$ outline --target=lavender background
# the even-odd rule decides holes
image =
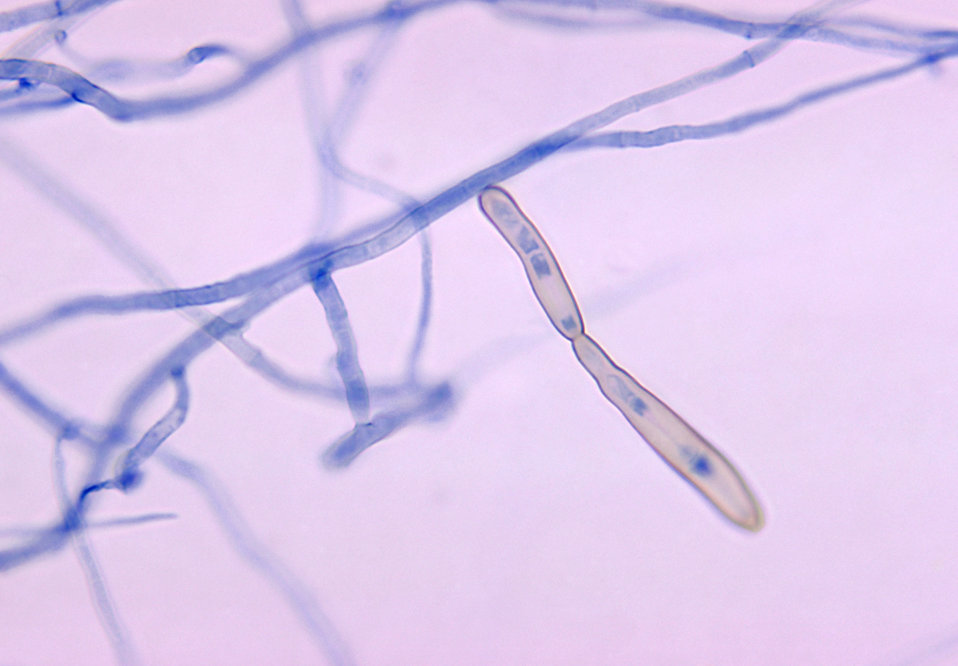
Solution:
[[[842,97],[741,135],[646,150],[562,153],[505,183],[546,236],[580,300],[587,326],[615,359],[727,452],[753,484],[768,514],[764,532],[748,536],[728,524],[661,463],[602,398],[538,308],[515,257],[471,203],[434,224],[435,306],[423,372],[452,379],[460,393],[456,411],[446,422],[414,425],[373,448],[342,474],[322,470],[316,456],[351,424],[346,407],[289,395],[265,384],[218,347],[189,368],[193,411],[168,446],[213,470],[259,538],[308,585],[361,664],[946,664],[958,659],[958,492],[955,488],[958,375],[958,219],[958,79],[953,63]],[[712,65],[743,50],[745,42],[702,29],[655,24],[639,30],[559,31],[499,18],[488,6],[463,4],[423,16],[404,29],[377,74],[341,153],[344,162],[423,197],[559,127],[620,98]],[[145,248],[181,286],[211,283],[280,256],[316,232],[318,166],[307,139],[300,65],[291,63],[234,98],[190,115],[123,126],[84,106],[1,121],[0,139],[27,152]],[[142,487],[129,495],[104,493],[94,511],[98,519],[170,511],[176,520],[88,532],[131,638],[146,664],[316,663],[320,656],[279,595],[235,555],[196,489],[153,464]],[[89,234],[5,166],[0,168],[0,323],[11,322],[67,297],[144,288]],[[3,360],[60,405],[102,419],[138,372],[191,328],[173,314],[80,320],[2,351]],[[174,58],[199,43],[222,40],[261,53],[289,33],[277,2],[117,2],[71,33],[70,46],[90,58]],[[108,663],[112,656],[75,557],[69,549],[0,575],[0,664]],[[622,129],[719,120],[894,61],[834,45],[798,43],[753,71],[629,118]],[[413,242],[386,257],[337,274],[370,379],[397,377],[416,322],[419,259]],[[58,512],[50,472],[52,437],[9,401],[0,401],[0,526],[45,526]],[[334,348],[317,299],[304,289],[257,319],[247,336],[292,368],[330,378]],[[335,41],[312,61],[333,100],[371,33]],[[941,2],[869,2],[861,12],[923,25],[955,27],[954,6]],[[234,71],[213,61],[182,80],[122,88],[129,96],[203,87]],[[389,209],[368,195],[349,194],[334,235]],[[799,3],[711,2],[699,6],[751,16],[786,17]],[[314,21],[360,7],[347,2],[308,8]],[[164,392],[142,419],[143,428],[165,411],[173,394]],[[78,474],[84,459],[68,447],[67,461]]]

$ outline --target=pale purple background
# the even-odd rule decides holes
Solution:
[[[351,424],[345,407],[290,396],[264,383],[219,348],[189,368],[194,409],[169,447],[213,469],[257,534],[308,584],[363,666],[397,664],[946,664],[958,661],[957,355],[958,227],[958,76],[953,62],[853,94],[739,136],[632,152],[596,151],[556,157],[505,183],[548,238],[581,302],[587,325],[615,359],[723,448],[753,482],[769,523],[759,535],[744,534],[723,520],[654,456],[603,398],[536,306],[516,258],[471,203],[434,225],[435,311],[424,364],[429,377],[451,376],[460,390],[459,408],[447,422],[412,426],[369,452],[344,474],[329,474],[318,465],[317,454]],[[349,164],[424,197],[542,135],[615,100],[719,62],[746,47],[740,40],[686,27],[571,34],[499,19],[487,7],[463,5],[420,18],[405,30],[376,79],[342,155]],[[183,286],[219,280],[293,250],[315,229],[318,173],[305,130],[300,68],[293,62],[233,99],[189,116],[119,126],[87,107],[0,122],[0,138],[17,144],[112,218]],[[177,520],[89,533],[138,653],[149,664],[306,664],[320,658],[279,595],[234,554],[196,490],[154,463],[137,493],[102,495],[95,518],[175,511]],[[70,295],[128,292],[144,286],[80,227],[3,166],[0,176],[0,323],[9,323]],[[63,407],[101,419],[140,370],[190,329],[175,315],[87,319],[0,352],[0,358]],[[68,549],[0,576],[0,664],[108,664],[112,657],[74,553]],[[200,43],[223,41],[260,54],[288,31],[277,2],[143,2],[115,4],[76,30],[70,44],[89,57],[173,58]],[[894,61],[834,46],[798,43],[754,71],[630,118],[622,128],[719,120]],[[418,303],[418,249],[411,243],[382,260],[337,274],[370,378],[387,380],[401,373]],[[0,402],[0,527],[45,525],[57,512],[50,471],[52,437],[6,400]],[[248,337],[303,374],[327,375],[333,347],[317,299],[303,290],[258,319]],[[860,11],[942,28],[958,23],[952,2],[868,2]],[[315,61],[333,98],[372,32],[336,42]],[[181,81],[122,88],[130,96],[203,87],[232,73],[229,64],[212,63]],[[783,17],[802,3],[712,2],[700,6]],[[349,196],[338,233],[386,208],[367,196]],[[145,427],[166,409],[172,393],[163,392],[139,422]],[[341,12],[316,2],[315,20]],[[82,458],[68,450],[71,471],[82,470]]]

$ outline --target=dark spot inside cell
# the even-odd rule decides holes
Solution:
[[[137,468],[130,468],[122,471],[115,480],[116,487],[125,492],[134,489],[143,481],[143,473]]]
[[[647,409],[647,405],[642,400],[634,396],[630,398],[629,403],[630,408],[639,415],[643,415]]]
[[[545,259],[542,254],[535,254],[530,257],[530,261],[537,276],[544,277],[551,275],[551,270],[548,263]]]
[[[505,224],[511,227],[515,222],[512,208],[506,204],[498,201],[493,201],[491,204],[491,209],[492,217],[497,220],[496,225]]]
[[[696,455],[690,461],[690,468],[693,473],[700,476],[706,476],[711,474],[712,470],[711,464],[706,456]]]
[[[529,229],[527,227],[523,227],[518,234],[518,243],[521,250],[527,254],[536,250],[539,249],[539,244],[533,236]]]

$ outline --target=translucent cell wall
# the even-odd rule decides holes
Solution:
[[[156,0],[24,4],[0,2],[0,665],[135,664],[579,665],[948,664],[958,659],[957,416],[958,258],[958,13],[948,1],[799,3],[704,0],[695,6],[623,1],[359,2]],[[576,298],[586,328],[613,359],[733,461],[764,513],[764,527],[755,533],[730,522],[653,451],[607,400],[544,313],[514,252],[480,210],[476,196],[496,183],[508,190],[546,239]]]

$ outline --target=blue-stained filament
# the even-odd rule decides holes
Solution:
[[[431,344],[433,295],[431,225],[451,222],[446,215],[510,179],[546,182],[541,165],[555,157],[591,150],[581,161],[604,159],[608,150],[641,150],[688,141],[726,140],[822,104],[943,67],[958,55],[958,32],[949,25],[923,27],[856,14],[841,3],[819,3],[792,15],[755,22],[683,4],[578,0],[536,3],[502,0],[468,7],[491,21],[523,20],[525,30],[541,30],[555,40],[573,39],[595,28],[638,29],[641,40],[654,37],[647,27],[688,28],[732,46],[727,55],[664,84],[605,100],[578,118],[548,108],[549,125],[525,144],[508,147],[508,136],[524,135],[528,126],[489,136],[487,155],[503,156],[475,169],[442,173],[432,185],[414,177],[416,192],[351,166],[347,148],[354,143],[386,155],[398,150],[396,136],[351,138],[366,126],[382,75],[405,70],[411,27],[462,4],[450,0],[395,2],[330,18],[317,18],[324,2],[307,11],[301,0],[282,0],[282,29],[221,40],[226,24],[163,43],[151,33],[145,60],[134,35],[113,28],[139,5],[111,0],[39,0],[0,10],[0,32],[9,42],[0,61],[0,154],[4,194],[26,190],[57,216],[36,225],[36,233],[81,234],[137,280],[124,287],[110,273],[110,293],[101,293],[70,273],[54,290],[72,297],[31,297],[34,276],[3,272],[0,302],[25,309],[0,321],[0,396],[33,420],[50,445],[55,511],[0,543],[0,573],[43,562],[55,552],[73,552],[81,566],[98,619],[119,664],[139,662],[120,604],[109,595],[110,561],[99,562],[94,547],[100,529],[131,529],[130,538],[161,539],[160,517],[177,530],[167,506],[145,514],[103,516],[144,488],[158,491],[142,501],[163,502],[156,479],[172,473],[202,498],[234,553],[274,589],[316,651],[314,661],[339,666],[355,664],[349,647],[306,581],[301,581],[247,522],[217,472],[222,460],[192,461],[211,435],[189,422],[214,404],[204,361],[220,349],[247,377],[298,399],[329,402],[340,419],[317,419],[306,467],[320,485],[331,468],[348,478],[358,461],[375,480],[391,477],[390,456],[418,456],[413,434],[453,415],[460,400],[485,389],[470,385]],[[279,89],[295,63],[301,66],[300,94],[259,100],[265,110],[302,103],[301,145],[308,146],[299,187],[313,187],[316,209],[301,237],[278,226],[287,253],[230,266],[195,283],[180,286],[146,249],[155,229],[134,237],[135,219],[116,220],[76,185],[108,170],[111,154],[87,155],[88,172],[72,174],[70,162],[44,166],[72,154],[76,145],[113,145],[141,132],[165,150],[172,135],[190,135],[184,154],[208,145],[183,118],[215,123],[219,114]],[[548,248],[524,224],[513,201],[501,200],[489,211],[520,255],[549,321],[569,342],[606,397],[648,441],[667,446],[668,463],[719,504],[746,529],[761,529],[759,509],[720,494],[737,480],[721,453],[692,447],[676,455],[675,442],[693,442],[697,434],[624,371],[586,333],[577,304]],[[757,105],[743,103],[697,122],[636,129],[656,117],[642,112],[709,88],[736,91],[746,78],[798,41],[825,54],[853,52],[862,63],[877,51],[883,60],[848,73],[844,63],[829,79],[783,98],[803,80],[784,80]],[[374,304],[390,314],[381,330],[362,330],[354,300],[368,295],[339,289],[349,271],[391,255],[398,263],[409,240],[417,243],[414,292],[417,310],[404,320],[398,303]],[[77,355],[83,368],[118,390],[109,413],[74,411],[48,394],[74,391],[70,376],[45,384],[35,350],[55,328],[58,335],[84,337],[83,344],[64,343],[62,353]],[[146,357],[129,377],[115,378],[85,352],[93,318],[139,333],[143,322],[164,318],[189,328],[164,325],[137,341]],[[258,339],[257,324],[297,294],[307,296],[316,318],[294,330],[335,367],[280,361],[281,353]],[[382,334],[402,368],[391,376],[362,344]],[[381,213],[361,219],[345,203],[367,196]],[[233,127],[237,138],[271,132],[276,120]],[[356,61],[335,70],[325,48],[342,45]],[[181,191],[163,192],[188,204],[206,191],[200,180]],[[303,453],[288,441],[263,441],[276,458]],[[477,88],[500,100],[510,93],[496,89],[500,71]],[[424,122],[404,129],[415,139],[444,130]],[[52,260],[53,242],[32,247],[38,265]],[[306,506],[295,517],[305,521],[338,508]],[[639,172],[630,172],[637,202],[647,196]],[[135,167],[117,166],[116,183],[131,183]],[[0,252],[26,246],[5,230]],[[452,457],[459,444],[450,429],[439,434]],[[434,92],[428,84],[404,88],[409,97]],[[168,155],[137,154],[142,164],[167,161]],[[483,268],[487,258],[478,253],[459,259]],[[553,195],[564,200],[581,195],[554,187]],[[458,135],[441,137],[450,146],[466,145]],[[24,655],[4,654],[0,645],[0,662],[22,660]],[[32,136],[57,140],[54,152]],[[141,630],[136,642],[162,639]],[[203,220],[198,208],[183,230]],[[7,206],[5,222],[24,214]],[[488,57],[491,68],[510,50]],[[283,204],[277,219],[294,217]],[[438,51],[422,67],[445,59]],[[266,470],[250,469],[247,473],[273,478]],[[203,31],[202,42],[182,41]],[[226,168],[224,180],[243,169]],[[109,193],[113,181],[94,189]],[[181,588],[170,599],[193,593]]]

